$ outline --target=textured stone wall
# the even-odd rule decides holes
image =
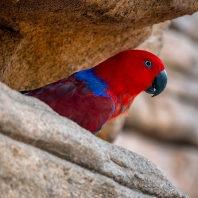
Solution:
[[[106,142],[96,137],[73,122],[65,118],[60,116],[45,104],[34,98],[24,96],[17,92],[12,90],[0,82],[0,190],[2,198],[9,198],[13,197],[17,198],[40,197],[44,198],[55,197],[84,197],[88,198],[97,197],[110,197],[152,198],[156,197],[163,198],[186,198],[189,197],[185,195],[170,183],[165,175],[150,161],[145,158],[126,150]]]
[[[186,14],[190,14],[196,11],[198,7],[198,2],[195,0],[187,1],[158,1],[154,0],[148,1],[133,1],[127,0],[117,1],[107,0],[109,1],[95,0],[85,1],[81,0],[67,1],[60,0],[36,1],[35,0],[21,1],[12,0],[8,1],[5,0],[0,2],[0,38],[1,42],[0,47],[0,80],[16,90],[35,88],[67,76],[72,73],[81,69],[91,67],[112,55],[124,49],[134,48],[144,41],[151,34],[151,26],[156,23],[177,17]]]

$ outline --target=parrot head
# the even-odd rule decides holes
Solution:
[[[150,94],[153,94],[153,97],[158,95],[165,89],[167,82],[167,76],[164,65],[160,59],[155,55],[149,52],[142,50],[127,50],[119,53],[111,57],[105,61],[101,63],[94,68],[95,74],[108,83],[108,86],[112,88],[112,92],[116,95],[127,95],[131,98],[134,99],[140,92],[145,91]]]

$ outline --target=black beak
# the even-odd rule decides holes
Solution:
[[[148,93],[150,94],[153,94],[152,98],[153,97],[154,97],[160,94],[165,89],[167,82],[167,74],[165,70],[164,70],[160,72],[155,78],[153,82],[149,88],[144,91]]]

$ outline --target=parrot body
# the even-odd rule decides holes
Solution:
[[[66,117],[74,121],[84,128],[93,133],[98,132],[106,122],[122,114],[126,113],[135,97],[141,92],[146,90],[149,93],[153,94],[154,97],[163,91],[166,85],[167,79],[163,64],[158,57],[148,52],[141,50],[128,50],[119,53],[96,66],[90,69],[79,71],[66,78],[34,90],[25,91],[21,91],[22,94],[35,97],[46,103],[55,111],[61,115]]]

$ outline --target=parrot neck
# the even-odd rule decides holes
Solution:
[[[77,78],[77,79],[85,82],[87,87],[96,95],[98,96],[102,96],[111,98],[115,105],[114,113],[112,117],[113,118],[121,114],[125,114],[128,110],[134,98],[135,97],[128,94],[123,93],[119,93],[111,87],[109,87],[108,83],[104,80],[100,78],[95,74],[94,69],[95,68],[90,68],[92,69],[83,70],[78,72],[74,74],[74,77]]]
[[[132,96],[127,94],[117,94],[113,91],[110,88],[108,91],[107,89],[107,94],[111,97],[115,104],[115,111],[112,117],[112,118],[116,117],[121,114],[127,115],[129,109],[135,97],[136,96]]]

